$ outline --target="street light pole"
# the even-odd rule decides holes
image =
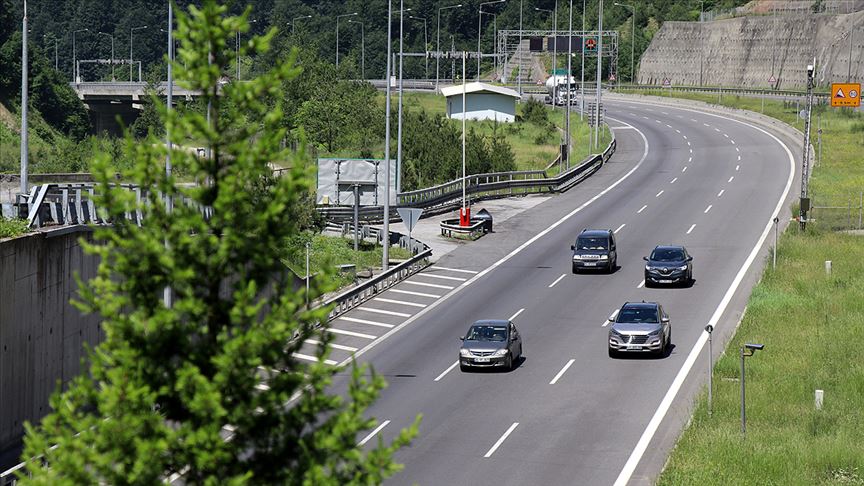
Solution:
[[[52,38],[54,42],[55,60],[55,70],[58,70],[59,65],[58,64],[58,43],[56,38],[52,33]],[[43,40],[48,37],[48,33],[43,35]]]
[[[362,22],[349,19],[348,22],[351,23],[356,23],[361,25],[361,78],[365,80],[365,24]]]
[[[488,5],[506,2],[506,0],[493,0],[495,1],[482,2],[479,7],[478,22],[478,38],[477,61],[477,81],[480,81],[482,59],[481,54],[481,44],[482,14],[484,13],[482,9],[484,5]]]
[[[437,17],[436,40],[436,77],[435,88],[437,91],[439,84],[439,77],[440,55],[440,21],[441,11],[443,10],[462,7],[463,4],[454,5],[445,7],[441,7],[437,9]]]
[[[149,27],[145,25],[145,26],[134,27],[130,29],[130,46],[129,69],[130,74],[129,78],[130,84],[133,80],[133,34],[135,30],[145,29]]]
[[[519,27],[519,43],[516,51],[519,55],[518,60],[519,65],[517,77],[518,92],[520,96],[520,102],[521,100],[522,92],[521,77],[522,67],[521,58],[522,41],[523,19],[523,0],[520,0]],[[506,44],[505,47],[505,67],[507,66],[506,59]]]
[[[428,51],[428,38],[427,23],[427,19],[419,17],[413,16],[409,16],[410,19],[421,20],[424,24],[424,52]],[[428,57],[426,57],[425,62],[425,76],[427,80],[429,78],[428,67]]]
[[[568,45],[567,68],[566,78],[567,94],[567,101],[565,127],[565,148],[563,155],[565,162],[565,170],[569,168],[571,149],[571,126],[572,84],[572,39],[573,17],[572,13],[573,7],[573,0],[570,0],[568,16],[569,16],[568,35]]]
[[[632,11],[631,24],[631,64],[630,79],[632,85],[634,81],[634,57],[635,35],[635,26],[636,10],[634,5],[631,5],[615,2],[614,5],[624,7],[629,9]]]
[[[555,110],[555,101],[554,97],[555,85],[556,78],[555,77],[555,57],[553,53],[553,72],[552,74],[553,86],[552,109]],[[535,7],[534,10],[549,13],[552,18],[553,30],[554,31],[555,20],[554,15],[556,14],[552,10]],[[556,42],[553,46],[553,51],[557,51],[557,46],[555,46]],[[553,38],[557,38],[557,36],[553,36]],[[557,6],[557,0],[556,1],[556,8]],[[520,74],[521,72],[521,66],[520,68]],[[548,50],[548,44],[547,47]]]
[[[336,66],[338,69],[339,63],[339,19],[342,17],[355,16],[359,14],[355,11],[354,13],[338,15],[336,17]]]
[[[111,58],[110,62],[112,74],[112,82],[116,81],[114,74],[114,65],[113,61],[114,57],[114,38],[112,34],[110,34],[103,32],[97,32],[97,35],[104,35],[109,37],[111,41]]]
[[[699,65],[700,69],[699,78],[699,87],[703,86],[703,65],[704,33],[704,0],[700,0],[700,50]]]
[[[79,32],[89,31],[89,27],[84,29],[74,30],[72,34],[73,36],[73,68],[72,72],[73,84],[78,82],[77,62],[76,39],[76,34]]]
[[[392,60],[391,56],[392,48],[392,0],[387,0],[388,8],[386,50],[386,62],[385,83],[386,87],[385,104],[385,144],[384,148],[385,176],[385,189],[383,211],[383,232],[384,236],[382,239],[382,269],[386,272],[389,268],[389,228],[390,206],[391,173],[390,154],[390,123],[391,101],[391,84],[390,80],[392,68]]]
[[[174,50],[173,27],[173,1],[168,0],[168,26],[167,39],[168,57],[167,76],[168,80],[166,109],[168,114],[168,119],[165,124],[166,138],[166,154],[165,165],[166,179],[170,178],[172,172],[171,157],[171,152],[172,146],[170,128],[172,125],[170,122],[170,114],[172,109],[173,85],[173,68]],[[172,292],[170,286],[165,286],[163,293],[163,302],[166,308],[172,307]],[[173,201],[170,192],[165,198],[166,210],[169,214],[173,211]],[[165,243],[166,249],[168,245],[168,241],[166,237]]]
[[[401,178],[402,156],[402,126],[403,104],[403,60],[404,56],[403,45],[403,26],[404,12],[412,10],[410,9],[404,9],[404,0],[400,0],[400,23],[399,28],[400,32],[399,45],[398,99],[397,139],[397,153],[396,176],[396,193],[401,193]]]
[[[598,27],[597,58],[596,100],[596,104],[594,140],[595,150],[599,150],[600,114],[602,98],[601,94],[602,64],[603,32],[603,0],[599,0]]]
[[[295,30],[295,28],[297,20],[304,19],[312,18],[312,15],[304,15],[306,16],[302,16],[293,18],[291,23],[292,27],[292,36],[294,36]]]
[[[28,167],[29,151],[28,128],[28,107],[29,103],[28,96],[28,47],[27,38],[28,30],[27,5],[26,0],[24,0],[24,8],[22,22],[22,72],[21,95],[21,148],[20,163],[20,190],[21,194],[27,194],[28,190]],[[33,200],[28,202],[33,205]]]
[[[584,34],[586,27],[586,1],[583,0],[582,11],[582,28],[581,51],[580,96],[580,121],[584,119],[584,93],[585,81],[584,76],[585,54],[585,43]],[[590,145],[590,130],[589,132],[589,147]]]

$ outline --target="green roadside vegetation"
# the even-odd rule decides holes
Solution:
[[[839,227],[834,219],[816,219],[802,233],[793,222],[780,238],[776,271],[768,265],[760,282],[755,286],[739,329],[713,370],[713,416],[707,412],[707,390],[698,400],[691,423],[683,433],[657,483],[661,485],[721,485],[749,483],[779,485],[864,484],[864,421],[859,418],[864,405],[864,369],[858,348],[864,335],[864,236],[835,231]],[[820,117],[823,131],[823,159],[813,168],[810,188],[815,202],[842,199],[864,190],[864,165],[859,162],[864,139],[864,118],[860,113],[821,107],[814,110],[814,127]],[[740,433],[740,347],[746,342],[764,343],[765,349],[747,360],[747,439]],[[795,125],[796,105],[765,99],[764,114]],[[723,96],[720,105],[762,112],[762,98]],[[675,96],[717,104],[717,96],[683,93]],[[824,409],[815,411],[814,394],[816,389],[825,390]],[[832,275],[825,273],[825,260],[833,261]]]
[[[26,221],[21,219],[10,219],[0,216],[0,239],[18,236],[28,232],[28,225]]]

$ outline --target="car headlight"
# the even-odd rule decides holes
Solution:
[[[500,349],[496,351],[495,350],[494,356],[505,356],[507,355],[509,351],[505,348],[506,349]]]
[[[648,333],[648,336],[655,337],[660,335],[662,330],[661,329],[657,329]]]
[[[651,271],[655,270],[655,268],[654,267],[650,265],[646,265],[644,270]]]
[[[687,270],[688,266],[687,265],[683,265],[679,267],[677,267],[677,271],[678,270],[682,271]]]
[[[575,254],[573,256],[573,260],[580,260],[582,259],[581,255]]]
[[[471,354],[469,350],[467,349],[460,349],[460,356],[465,357],[469,357]]]
[[[610,338],[615,339],[621,341],[623,340],[623,336],[619,333],[617,331],[611,330],[610,329],[609,336]]]
[[[606,254],[600,256],[601,261],[602,260],[608,260],[608,255],[604,255]]]

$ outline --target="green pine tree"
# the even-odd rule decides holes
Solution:
[[[311,485],[376,484],[399,469],[391,456],[416,434],[417,422],[391,442],[366,451],[356,446],[359,436],[376,424],[364,414],[384,385],[382,377],[355,366],[345,395],[334,394],[329,386],[338,369],[324,364],[302,365],[290,356],[310,336],[324,344],[316,350],[323,362],[329,339],[318,323],[326,322],[327,309],[307,310],[303,291],[295,293],[274,250],[298,231],[295,208],[310,190],[314,178],[302,153],[293,156],[279,147],[285,135],[278,95],[283,82],[299,75],[292,56],[254,80],[219,87],[218,80],[233,60],[233,32],[248,30],[247,13],[239,17],[226,17],[226,8],[210,0],[177,17],[181,60],[173,66],[183,85],[203,92],[203,102],[212,102],[212,121],[208,124],[203,113],[161,110],[166,129],[176,144],[212,147],[212,158],[199,157],[177,148],[169,152],[174,170],[203,183],[193,186],[179,184],[174,175],[165,175],[166,148],[151,136],[144,144],[127,139],[127,153],[136,164],[125,176],[149,190],[139,203],[129,191],[112,185],[107,154],[94,163],[100,180],[99,201],[114,225],[96,229],[96,243],[87,248],[102,259],[97,278],[81,285],[80,308],[101,315],[106,339],[89,354],[89,370],[51,398],[53,412],[37,426],[28,424],[24,457],[42,457],[29,462],[22,476],[24,484],[157,484],[178,473],[187,484],[280,484]],[[259,37],[244,36],[244,50],[252,55],[266,51],[275,31]],[[279,179],[270,178],[269,161],[293,159],[292,170]],[[325,277],[312,284],[312,299],[329,289]],[[126,220],[124,215],[137,209],[144,215],[140,227]],[[170,288],[171,306],[162,303],[165,288]],[[205,219],[200,208],[212,208],[212,216]],[[167,210],[165,196],[173,199],[173,210]]]

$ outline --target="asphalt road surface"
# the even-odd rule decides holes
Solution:
[[[514,217],[490,234],[445,256],[433,266],[331,323],[337,344],[330,363],[342,363],[354,354],[388,379],[389,386],[369,412],[380,424],[369,436],[357,438],[369,447],[380,438],[388,440],[422,413],[419,438],[395,457],[406,466],[388,484],[535,484],[558,485],[650,484],[660,471],[707,374],[706,323],[715,324],[715,355],[739,320],[771,239],[771,220],[788,206],[788,198],[797,194],[793,182],[798,149],[752,125],[697,111],[631,102],[607,102],[607,117],[619,140],[618,151],[600,171],[578,187]],[[661,302],[671,317],[673,350],[663,358],[636,357],[608,358],[606,319],[627,300]],[[461,336],[475,319],[512,318],[523,337],[524,361],[513,371],[462,373],[456,365]],[[642,260],[656,244],[684,244],[694,257],[695,284],[691,288],[644,289]],[[620,268],[612,274],[570,274],[570,246],[583,227],[610,228],[617,233]]]

